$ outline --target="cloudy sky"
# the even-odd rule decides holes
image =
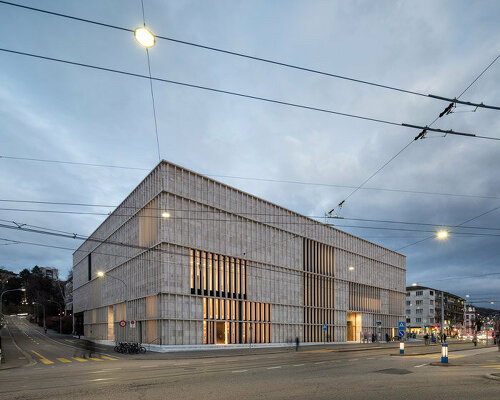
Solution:
[[[247,54],[414,91],[450,97],[458,96],[500,53],[499,1],[468,2],[464,1],[174,1],[144,0],[146,25],[158,35]],[[27,57],[0,51],[0,157],[0,219],[87,235],[106,217],[79,213],[108,213],[111,208],[24,203],[19,200],[117,205],[158,162],[149,84],[148,80]],[[161,157],[201,173],[234,177],[216,179],[306,215],[321,216],[334,207],[417,135],[417,130],[247,99],[154,81]],[[425,139],[416,141],[344,203],[339,215],[346,219],[333,221],[340,228],[392,249],[399,249],[430,236],[442,226],[454,231],[446,241],[429,239],[400,250],[407,256],[407,280],[479,299],[499,299],[500,271],[500,209],[499,177],[500,141],[428,133]],[[399,123],[430,124],[449,103],[388,90],[228,55],[160,39],[150,52],[152,76]],[[0,4],[0,48],[8,49],[143,74],[148,74],[146,53],[127,32]],[[20,1],[16,3],[133,29],[143,24],[140,0],[77,1],[73,0]],[[72,265],[72,251],[0,240],[0,265],[15,271],[36,265],[58,267],[65,278]],[[434,127],[500,138],[500,112],[461,106],[435,123]],[[500,106],[500,60],[496,62],[462,95],[463,100]],[[0,238],[76,249],[79,241],[0,228]],[[4,156],[135,167],[140,169],[118,169],[9,159]],[[370,222],[365,219],[410,222],[427,225]],[[240,178],[254,178],[309,183],[297,184]],[[461,227],[452,227],[491,210]]]

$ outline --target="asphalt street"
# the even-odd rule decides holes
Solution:
[[[493,399],[500,398],[500,380],[493,379],[500,373],[500,353],[496,347],[474,348],[470,345],[450,344],[450,366],[441,366],[438,346],[431,347],[417,346],[409,347],[406,356],[399,356],[397,345],[350,348],[354,351],[345,351],[346,347],[325,346],[318,348],[303,347],[300,351],[266,349],[256,353],[204,352],[168,354],[150,353],[140,356],[111,353],[109,347],[99,346],[93,357],[84,359],[79,340],[53,334],[45,335],[42,330],[21,318],[9,317],[8,328],[20,350],[19,357],[27,357],[18,368],[0,370],[0,399],[201,399],[239,398],[244,399]]]

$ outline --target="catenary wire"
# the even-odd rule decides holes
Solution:
[[[465,136],[475,138],[500,141],[500,138],[487,136],[481,136],[474,134],[434,128],[417,125],[413,124],[401,123],[354,114],[348,113],[322,108],[310,106],[257,96],[251,95],[244,93],[220,89],[162,78],[154,77],[137,73],[72,61],[30,53],[4,48],[0,48],[0,51],[12,54],[24,56],[76,66],[108,72],[145,79],[150,79],[164,83],[186,87],[233,96],[291,107],[351,118],[389,125],[421,130],[425,129],[429,131],[453,135]]]
[[[359,190],[374,177],[411,145],[415,141],[421,138],[424,138],[425,134],[428,129],[423,129],[421,133],[407,144],[392,157],[364,181],[352,191],[350,193],[344,200],[339,203],[337,207],[341,208],[345,201],[349,198]],[[500,56],[500,53],[465,89],[455,100],[457,100],[479,79],[494,63]],[[446,114],[446,112],[442,112],[427,126],[430,127],[440,118]],[[331,215],[334,210],[333,208],[328,214]],[[453,106],[454,102],[448,106],[448,107]],[[441,98],[449,101],[450,99]]]
[[[336,184],[317,182],[311,182],[291,180],[285,180],[254,177],[247,177],[239,176],[203,173],[202,175],[209,177],[256,181],[265,182],[290,184],[310,186],[314,186],[340,188],[354,189],[357,186]],[[148,168],[122,166],[118,165],[112,165],[66,161],[62,160],[52,160],[35,158],[17,157],[8,156],[0,154],[0,158],[22,161],[28,161],[75,165],[109,168],[125,169],[147,171],[152,170]],[[372,187],[362,187],[361,190],[383,191],[399,193],[418,194],[440,196],[491,199],[500,199],[498,196],[476,195],[452,193],[423,191],[399,189]],[[112,208],[117,206],[108,206]]]
[[[190,46],[229,55],[270,64],[301,71],[339,79],[380,88],[418,96],[430,98],[438,100],[449,101],[454,100],[442,96],[438,96],[378,83],[323,71],[311,68],[278,61],[250,55],[245,53],[232,51],[174,38],[160,35],[155,35],[156,38],[183,45]],[[0,1],[0,4],[12,6],[50,15],[87,23],[132,33],[133,29],[122,27],[115,25],[55,12],[5,1]],[[500,110],[500,107],[486,105],[482,103],[461,102],[457,97],[456,102],[483,108],[488,108]]]

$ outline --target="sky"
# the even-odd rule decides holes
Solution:
[[[331,220],[338,228],[407,255],[407,285],[414,282],[475,299],[478,305],[500,308],[500,231],[499,141],[428,132],[424,140],[414,141],[364,186],[348,198],[340,210],[335,206],[409,143],[421,131],[153,81],[161,158],[203,174],[230,176],[218,180],[308,216],[322,216],[334,207],[342,219]],[[500,3],[496,1],[278,1],[174,1],[144,0],[145,24],[154,34],[422,93],[455,98],[500,54]],[[0,52],[0,219],[85,235],[90,235],[106,216],[75,213],[108,213],[113,208],[25,203],[19,201],[63,202],[117,206],[158,163],[158,157],[149,80]],[[159,39],[149,51],[152,75],[156,77],[383,120],[424,126],[431,123],[447,106],[446,102],[269,64]],[[132,33],[0,4],[0,48],[30,53],[148,75],[147,52],[135,41]],[[57,267],[64,278],[72,266],[72,252],[82,241],[0,228],[0,266],[17,272],[35,265]],[[140,0],[77,1],[73,0],[17,1],[21,4],[132,29],[144,24]],[[433,127],[500,138],[500,111],[458,106],[454,112],[437,120]],[[496,62],[461,96],[462,100],[500,106],[500,60]],[[140,168],[135,170],[17,160],[4,157],[17,157],[134,167]],[[447,240],[429,239],[412,244],[433,235],[442,226],[452,232]],[[423,225],[358,221],[350,218],[418,223]],[[485,299],[499,300],[497,304],[479,303]],[[14,243],[2,239],[34,243]],[[243,178],[270,179],[274,182]],[[63,247],[51,248],[33,244]]]

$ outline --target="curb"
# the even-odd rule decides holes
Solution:
[[[434,352],[430,353],[420,353],[408,354],[402,355],[398,353],[399,354],[391,354],[391,356],[409,357],[414,356],[422,356],[427,355],[440,354],[440,352]],[[490,346],[486,346],[479,348],[474,348],[456,349],[452,351],[454,352],[467,351],[469,350],[478,349],[485,349],[494,347],[497,345],[492,345]]]
[[[488,374],[484,376],[487,378],[487,379],[500,381],[500,376],[497,374]]]

